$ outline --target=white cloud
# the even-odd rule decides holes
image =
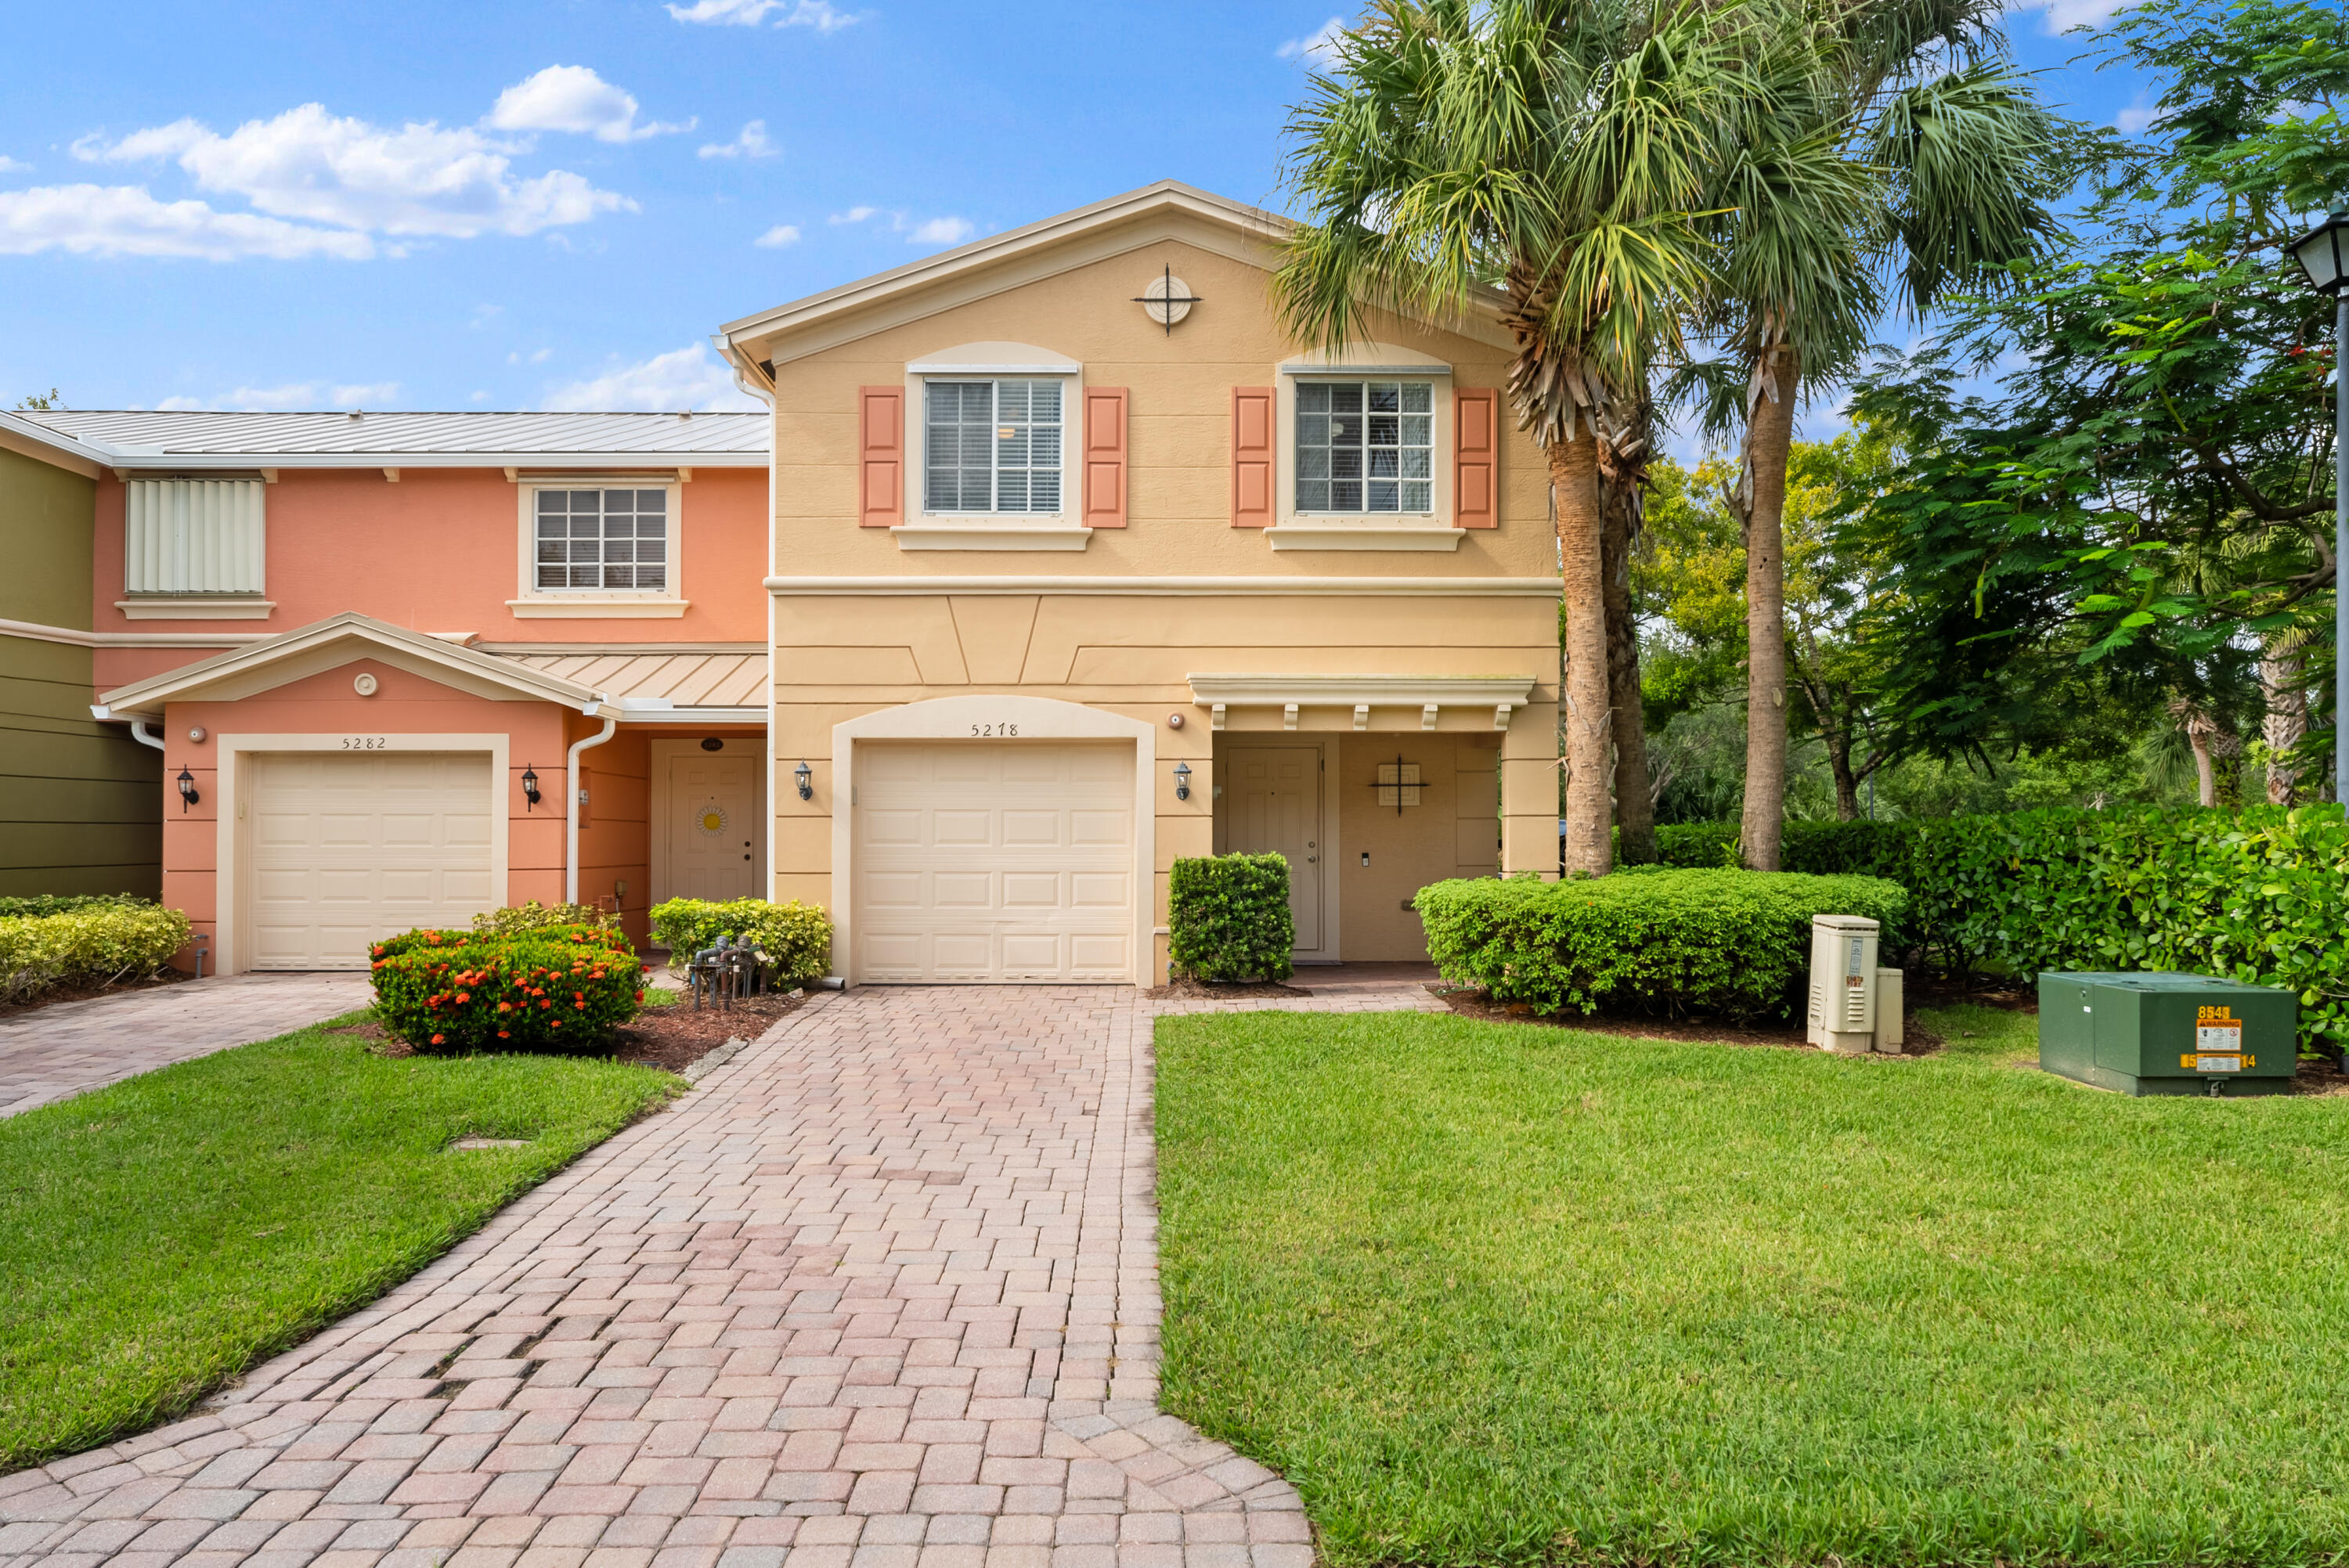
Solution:
[[[697,0],[689,5],[668,4],[665,7],[678,22],[714,25],[759,26],[771,14],[781,13],[774,24],[778,27],[809,26],[825,35],[846,27],[862,19],[860,14],[843,12],[826,0]]]
[[[753,242],[754,245],[763,248],[784,248],[798,242],[801,238],[801,232],[795,225],[779,224],[769,229]]]
[[[944,216],[928,220],[912,227],[908,232],[908,242],[917,244],[956,245],[970,238],[976,232],[976,225],[969,221],[959,217]]]
[[[330,113],[313,102],[268,119],[248,121],[225,137],[190,119],[134,133],[110,144],[91,137],[73,144],[74,155],[92,162],[173,159],[203,190],[240,194],[264,213],[391,234],[471,238],[489,232],[525,236],[554,226],[585,222],[601,212],[635,209],[635,203],[564,170],[523,179],[511,172],[511,148],[492,141],[472,129],[412,122],[395,131]]]
[[[1316,67],[1326,68],[1334,63],[1339,40],[1347,29],[1342,18],[1332,15],[1315,33],[1283,43],[1276,51],[1276,57],[1285,60],[1302,60]]]
[[[765,407],[736,387],[730,369],[713,357],[707,344],[695,345],[554,388],[543,404],[549,410],[745,411]]]
[[[551,356],[553,350],[549,347],[543,347],[525,356],[520,351],[510,352],[507,357],[507,363],[511,365],[533,364],[543,363]]]
[[[762,159],[779,155],[781,150],[770,139],[763,119],[753,119],[744,125],[735,139],[731,142],[706,144],[698,149],[698,156],[705,159],[734,158]]]
[[[321,256],[359,261],[377,253],[369,236],[346,229],[317,228],[252,214],[222,212],[198,200],[159,201],[142,187],[78,184],[0,192],[0,253],[31,254],[57,248],[75,254],[160,256],[226,261],[252,257],[285,260]]]
[[[2118,111],[2114,120],[2115,127],[2125,134],[2133,136],[2144,131],[2162,111],[2146,101],[2145,96],[2141,93],[2129,106]]]
[[[869,205],[858,205],[841,212],[831,214],[827,219],[827,222],[834,225],[860,223],[871,218],[877,212],[878,209]]]
[[[400,384],[396,381],[372,384],[339,385],[332,388],[331,402],[335,407],[348,408],[387,405],[397,398]]]
[[[34,165],[5,155],[0,155],[0,174],[28,171]]]
[[[208,400],[181,395],[163,399],[155,407],[163,410],[224,409],[249,412],[381,407],[397,398],[399,382],[334,385],[305,381],[263,387],[244,387]]]
[[[200,400],[191,397],[177,396],[162,399],[155,407],[160,411],[201,411],[206,406]]]
[[[695,122],[636,124],[639,106],[633,95],[602,78],[589,67],[551,66],[501,92],[486,121],[492,129],[512,131],[546,131],[588,134],[606,142],[623,143],[691,129]]]
[[[2046,0],[2043,3],[2017,8],[2043,11],[2045,32],[2051,35],[2058,35],[2075,27],[2093,26],[2111,17],[2132,0]]]

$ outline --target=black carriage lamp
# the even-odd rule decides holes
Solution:
[[[1180,800],[1187,800],[1191,794],[1190,779],[1193,771],[1186,761],[1178,761],[1174,769],[1176,798]]]
[[[520,781],[526,801],[526,810],[533,810],[543,799],[539,779],[533,767],[527,765]]]
[[[2289,242],[2289,249],[2313,287],[2327,294],[2336,294],[2342,289],[2345,274],[2349,274],[2349,211],[2336,211],[2308,233]]]
[[[809,764],[802,759],[794,770],[793,775],[799,798],[804,801],[812,799],[812,773]]]
[[[183,803],[183,813],[201,800],[201,797],[195,780],[191,771],[184,765],[176,780],[178,789]]]
[[[2313,287],[2333,299],[2335,318],[2333,351],[2335,525],[2334,555],[2337,562],[2349,552],[2349,211],[2336,211],[2306,234],[2291,242],[2288,247]],[[2349,791],[2349,725],[2335,723],[2335,800]],[[2335,714],[2349,707],[2349,658],[2334,658]],[[2349,593],[2335,593],[2335,648],[2349,645]]]

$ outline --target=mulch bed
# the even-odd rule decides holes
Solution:
[[[1154,1000],[1208,1000],[1224,1001],[1251,998],[1311,996],[1310,990],[1277,982],[1235,982],[1211,983],[1190,978],[1180,978],[1162,985],[1147,988],[1144,995]]]
[[[800,1006],[805,998],[781,993],[738,999],[730,1010],[705,1008],[697,1013],[685,1000],[645,1008],[632,1023],[616,1030],[606,1053],[623,1062],[679,1071],[730,1038],[755,1040],[777,1021]],[[328,1033],[364,1041],[377,1055],[396,1058],[415,1055],[413,1047],[372,1019]]]
[[[0,1018],[6,1018],[66,1003],[93,999],[179,984],[193,979],[192,975],[175,970],[165,970],[159,975],[144,979],[131,980],[98,987],[61,987],[45,992],[29,1000],[0,1006]]]

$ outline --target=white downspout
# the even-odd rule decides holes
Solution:
[[[568,750],[567,766],[564,903],[571,904],[578,903],[579,858],[580,755],[585,750],[606,743],[616,729],[617,716],[605,717],[601,733],[573,743]],[[594,705],[590,705],[589,717],[594,717]]]
[[[775,895],[774,849],[777,811],[778,764],[774,748],[775,696],[772,675],[773,650],[776,645],[775,595],[762,588],[766,594],[766,658],[769,669],[764,705],[766,712],[761,756],[765,814],[761,838],[762,897],[771,902]],[[732,369],[736,387],[768,406],[768,500],[762,525],[767,537],[770,579],[778,574],[775,532],[778,442],[774,396],[747,377],[727,338],[716,338],[720,355]]]
[[[149,732],[146,721],[132,721],[129,727],[132,738],[140,743],[160,751],[166,750],[165,744],[161,738]]]

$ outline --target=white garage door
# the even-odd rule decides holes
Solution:
[[[857,978],[879,982],[1134,982],[1134,756],[1132,743],[981,742],[859,743],[855,759],[854,924]]]
[[[367,755],[332,753],[262,753],[250,759],[248,965],[254,969],[365,969],[371,942],[417,926],[461,927],[492,905],[490,758],[481,753],[383,752]]]

